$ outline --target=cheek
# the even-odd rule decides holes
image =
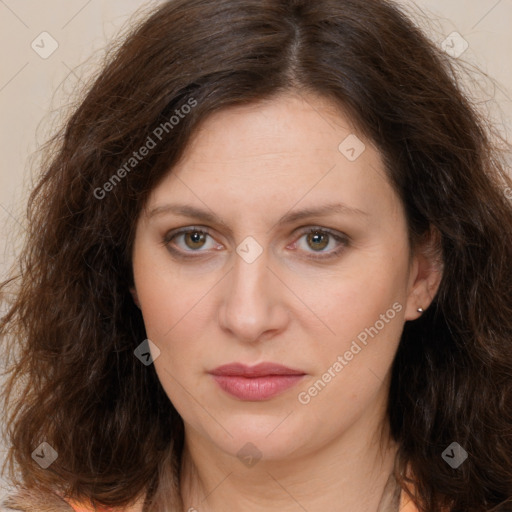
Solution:
[[[145,253],[141,251],[140,256],[134,259],[134,279],[148,337],[154,336],[155,340],[159,339],[164,343],[182,323],[186,323],[203,310],[197,306],[205,303],[205,299],[208,293],[215,285],[215,275],[212,273],[199,276],[191,272],[181,271],[178,265],[171,265],[164,256],[156,257],[150,253]]]
[[[210,306],[209,295],[218,278],[203,276],[199,277],[171,271],[169,265],[165,269],[159,269],[157,264],[152,265],[146,260],[148,264],[138,266],[134,271],[137,289],[147,336],[160,349],[160,354],[153,362],[160,381],[167,395],[182,414],[193,413],[193,406],[186,390],[194,390],[194,397],[198,400],[207,400],[202,395],[198,380],[206,369],[205,358],[214,336],[208,327],[214,314]]]
[[[361,258],[357,265],[347,267],[346,271],[339,274],[328,277],[317,282],[315,287],[310,287],[307,300],[319,312],[321,317],[334,325],[357,326],[370,322],[373,324],[394,302],[398,301],[402,303],[406,296],[406,285],[407,277],[405,262],[388,260],[381,258]]]
[[[328,427],[334,432],[345,426],[364,411],[382,389],[398,347],[404,323],[404,300],[396,284],[387,279],[377,281],[374,275],[368,274],[365,279],[346,280],[343,285],[336,290],[332,289],[328,299],[324,297],[322,302],[317,302],[319,308],[324,307],[322,318],[334,333],[319,329],[308,352],[312,357],[314,372],[299,390],[298,401],[309,412],[316,410],[324,414],[328,411],[337,419]]]
[[[315,339],[321,338],[323,342],[315,347],[320,365],[316,368],[321,372],[325,371],[335,362],[338,355],[346,356],[347,364],[354,368],[371,367],[377,375],[384,375],[394,355],[403,329],[406,295],[406,262],[392,257],[385,258],[381,255],[378,259],[362,259],[344,275],[325,280],[323,287],[311,293],[307,300],[314,308],[324,325],[320,324]]]
[[[155,273],[153,278],[148,276],[146,281],[141,281],[139,297],[142,305],[142,311],[147,337],[160,349],[160,354],[154,361],[154,366],[160,381],[168,397],[182,416],[194,418],[197,412],[187,390],[193,391],[194,398],[202,403],[206,401],[199,387],[199,377],[203,369],[205,331],[204,326],[198,320],[202,305],[201,298],[205,292],[204,287],[183,283],[178,279],[167,276],[163,278]],[[141,274],[141,280],[145,277]]]

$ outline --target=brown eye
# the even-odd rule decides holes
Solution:
[[[341,252],[349,246],[349,237],[342,233],[332,231],[326,228],[314,227],[303,231],[300,237],[294,245],[302,252],[310,253],[305,257],[316,260],[326,260],[329,258],[338,256]]]
[[[329,241],[329,234],[324,232],[318,231],[313,231],[307,234],[307,241],[310,246],[314,250],[322,250],[328,245]]]
[[[188,248],[193,249],[198,249],[204,246],[207,234],[203,232],[199,231],[190,231],[184,234],[184,241]]]
[[[183,255],[195,253],[201,254],[202,253],[208,253],[210,249],[215,249],[218,247],[215,243],[211,235],[206,231],[202,229],[192,227],[168,233],[163,240],[163,245],[165,245],[169,251],[176,255],[182,254]]]

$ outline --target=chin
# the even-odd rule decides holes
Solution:
[[[230,432],[233,437],[226,435],[219,436],[218,432],[210,438],[221,450],[232,456],[240,459],[251,458],[266,461],[277,461],[286,459],[305,449],[304,429],[294,429],[291,423],[285,427],[284,422],[280,426],[278,421],[274,421],[272,427],[268,428],[268,421],[255,422],[253,417],[249,417],[245,420],[238,420],[226,425],[226,429]]]

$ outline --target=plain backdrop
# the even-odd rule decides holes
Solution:
[[[87,78],[96,71],[103,55],[102,49],[137,10],[142,15],[145,8],[161,3],[157,1],[125,0],[0,0],[0,105],[2,117],[0,143],[0,280],[5,276],[22,242],[26,199],[33,179],[38,169],[34,162],[34,153],[52,132],[62,113],[62,109],[69,105],[74,93]],[[512,20],[512,0],[418,0],[414,3],[408,0],[402,0],[418,22],[440,47],[453,32],[457,32],[458,44],[465,40],[469,48],[458,58],[475,65],[495,80],[495,85],[487,85],[482,97],[493,109],[493,119],[505,136],[510,140],[512,115],[512,32],[509,25]],[[3,495],[5,484],[0,481],[0,499]],[[0,463],[4,458],[4,452],[0,450]]]

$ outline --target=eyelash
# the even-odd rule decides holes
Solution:
[[[305,235],[316,233],[327,234],[341,244],[339,248],[327,253],[327,256],[307,256],[308,259],[315,260],[325,260],[333,258],[339,255],[349,244],[349,238],[345,235],[341,235],[329,229],[315,226],[306,229],[299,233],[299,237],[297,241]],[[168,250],[178,257],[183,258],[193,258],[202,257],[199,255],[195,256],[191,256],[188,254],[195,252],[199,253],[207,251],[196,250],[185,251],[174,249],[171,245],[172,240],[181,235],[197,232],[208,235],[213,238],[207,228],[193,226],[176,231],[172,231],[165,235],[162,242],[162,245],[167,247]]]

